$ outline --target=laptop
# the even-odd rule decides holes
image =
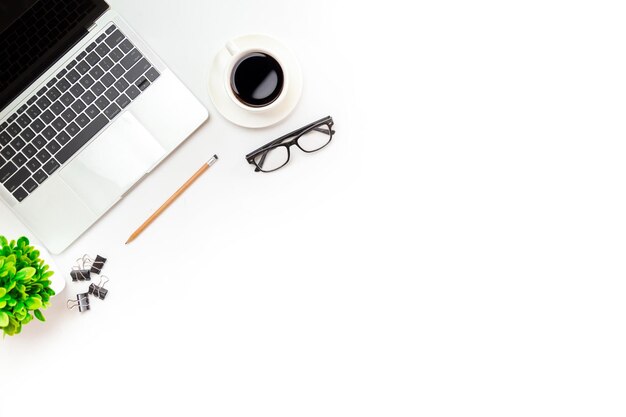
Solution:
[[[112,207],[140,180],[174,150],[209,117],[206,109],[118,14],[102,0],[3,0],[0,4],[0,198],[43,243],[54,254],[62,252]]]

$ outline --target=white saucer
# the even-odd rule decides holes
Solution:
[[[209,92],[214,104],[222,116],[237,125],[249,128],[261,128],[271,126],[285,119],[295,108],[301,98],[303,86],[303,80],[301,68],[294,54],[285,46],[275,39],[265,35],[246,35],[234,39],[217,54],[209,75]],[[240,51],[253,50],[266,52],[278,60],[281,64],[288,80],[281,95],[275,104],[266,108],[254,109],[246,109],[229,93],[230,77],[227,73],[233,61],[233,55],[228,49],[235,45]]]

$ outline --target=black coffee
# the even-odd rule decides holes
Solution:
[[[284,73],[279,63],[271,56],[260,52],[256,52],[248,55],[241,59],[234,67],[231,80],[231,87],[236,97],[244,104],[253,107],[261,107],[266,106],[274,102],[280,95],[283,89],[284,83]]]

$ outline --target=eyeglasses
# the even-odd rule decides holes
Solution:
[[[290,161],[290,148],[295,145],[306,153],[310,153],[318,151],[325,147],[330,143],[335,132],[332,128],[334,124],[332,117],[328,116],[272,141],[247,155],[246,160],[251,164],[256,166],[255,173],[260,171],[266,173],[275,171],[285,166]]]

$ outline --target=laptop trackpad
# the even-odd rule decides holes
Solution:
[[[81,198],[89,208],[99,215],[107,211],[130,188],[143,176],[154,167],[159,160],[165,156],[166,152],[159,143],[130,112],[125,112],[97,138],[90,144],[67,166],[59,173],[62,178]]]

